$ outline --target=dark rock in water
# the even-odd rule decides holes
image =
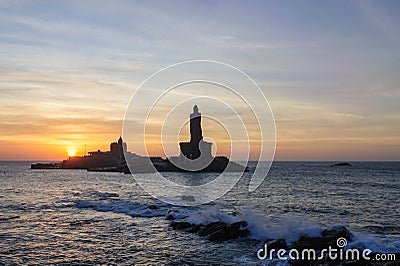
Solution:
[[[323,230],[320,237],[310,237],[302,236],[299,240],[294,243],[293,248],[295,248],[299,251],[306,249],[313,249],[317,251],[321,251],[323,249],[328,249],[330,245],[331,248],[338,249],[337,240],[340,238],[344,238],[348,241],[352,241],[353,235],[346,227],[342,226],[339,226]],[[338,260],[340,259],[333,260],[326,255],[325,258],[321,260],[317,261],[309,260],[290,260],[288,264],[297,266],[300,265],[350,265],[354,266],[363,265],[375,265],[366,260],[344,261]]]
[[[208,238],[211,241],[225,241],[231,239],[232,239],[227,230],[226,229],[223,229],[216,231],[210,234]]]
[[[270,239],[272,240],[267,240],[264,242],[264,246],[266,244],[268,248],[268,250],[274,249],[277,250],[282,249],[289,250],[289,248],[285,240],[283,239]]]
[[[208,225],[203,229],[200,230],[199,233],[200,236],[204,236],[208,235],[208,239],[211,241],[225,241],[231,239],[235,239],[241,237],[245,237],[249,235],[250,231],[246,229],[242,229],[247,226],[247,222],[245,221],[240,221],[234,223],[229,226],[226,224],[222,222],[218,222],[212,223]]]
[[[237,221],[239,222],[232,223],[228,229],[228,232],[232,240],[233,239],[240,237],[247,237],[250,233],[251,232],[247,229],[243,229],[249,224],[245,221]]]
[[[172,222],[170,225],[172,228],[176,230],[181,229],[186,229],[191,227],[192,225],[191,223],[187,222],[180,222],[176,221],[178,222]]]
[[[321,234],[323,238],[325,238],[333,247],[333,244],[336,245],[336,242],[338,238],[344,238],[348,241],[351,241],[353,237],[353,234],[344,226],[336,226],[338,227],[334,227],[331,229],[325,229]]]
[[[244,230],[240,230],[238,233],[238,237],[248,237],[250,235],[250,231],[247,229],[242,229]]]
[[[336,248],[337,246],[337,239],[341,238],[345,238],[347,241],[351,241],[353,236],[351,232],[347,228],[343,226],[338,226],[330,229],[326,229],[321,233],[321,237],[312,237],[302,236],[299,240],[295,242],[293,246],[299,250],[307,249],[311,248],[317,250],[321,250],[329,247]]]
[[[226,223],[219,221],[215,222],[213,222],[207,225],[198,232],[198,235],[201,236],[206,236],[211,234],[220,230],[226,230],[228,227]]]
[[[233,223],[229,226],[232,228],[230,229],[239,230],[243,228],[247,227],[248,223],[245,221],[240,221]]]
[[[242,230],[232,230],[232,228],[228,227],[230,228],[224,229],[226,230],[222,229],[217,231],[209,235],[208,239],[211,241],[225,241],[231,239],[236,239],[240,237],[246,237],[248,236],[250,232],[246,229]]]
[[[241,237],[247,237],[250,233],[250,231],[243,228],[247,226],[247,221],[241,221],[233,223],[229,226],[225,223],[220,221],[213,222],[205,226],[201,224],[199,225],[186,222],[174,221],[170,225],[173,229],[177,229],[184,230],[190,233],[198,233],[198,235],[203,237],[207,236],[210,241],[225,241],[231,239],[235,239]]]
[[[186,231],[190,233],[195,233],[199,232],[199,230],[205,226],[202,225],[193,225],[186,230]]]
[[[311,237],[301,236],[299,240],[294,243],[293,247],[300,251],[307,249],[321,250],[327,248],[328,248],[329,244],[327,240],[325,238],[321,237]]]
[[[353,166],[349,163],[347,162],[344,162],[340,163],[332,164],[331,167],[342,166]]]
[[[159,207],[155,205],[151,205],[149,206],[145,209],[149,209],[154,210],[159,208]]]
[[[168,214],[166,217],[166,220],[175,220],[175,218],[172,214]]]

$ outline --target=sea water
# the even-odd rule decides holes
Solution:
[[[121,173],[110,173],[88,172],[84,170],[30,170],[30,162],[0,162],[0,264],[142,264],[146,265],[213,264],[227,265],[244,264],[260,264],[256,254],[262,240],[273,238],[284,238],[289,243],[295,241],[302,235],[316,236],[325,228],[343,224],[356,236],[351,246],[367,248],[377,252],[400,252],[400,162],[354,162],[348,167],[331,167],[331,162],[274,162],[270,172],[261,186],[253,192],[247,191],[252,169],[243,176],[235,187],[223,197],[209,204],[195,207],[180,207],[167,204],[152,197],[137,184],[133,176]],[[166,217],[170,211],[177,219],[184,219],[193,223],[204,224],[219,220],[227,222],[246,220],[251,235],[247,238],[215,243],[193,234],[172,230]],[[182,184],[195,185],[205,183],[217,177],[218,173],[165,173],[166,178]],[[279,262],[264,261],[261,263],[274,265]]]

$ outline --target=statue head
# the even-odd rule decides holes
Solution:
[[[193,113],[196,114],[198,114],[198,110],[199,110],[197,105],[194,105],[193,109]]]

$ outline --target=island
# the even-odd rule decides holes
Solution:
[[[172,156],[168,158],[140,156],[127,150],[127,145],[120,136],[117,142],[110,143],[110,151],[94,151],[82,156],[72,156],[62,162],[42,163],[36,163],[31,165],[31,169],[85,169],[89,171],[112,172],[137,173],[168,172],[221,172],[225,171],[234,172],[239,172],[248,171],[247,167],[229,160],[226,156],[212,156],[212,143],[204,141],[202,132],[201,121],[201,114],[197,105],[194,105],[193,111],[190,115],[190,142],[179,142],[180,152],[179,156]]]

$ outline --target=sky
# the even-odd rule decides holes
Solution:
[[[67,158],[69,152],[79,154],[97,149],[108,150],[110,142],[117,140],[122,133],[122,122],[131,97],[141,83],[153,73],[172,64],[188,60],[205,59],[223,62],[239,68],[255,80],[268,100],[276,122],[276,149],[275,160],[400,160],[400,1],[375,1],[137,1],[0,1],[0,160],[59,160]],[[211,122],[204,124],[204,134],[213,137],[216,143],[224,143],[226,132],[219,134]],[[218,106],[200,109],[203,115],[218,115]],[[220,154],[229,155],[229,146],[221,145]],[[154,146],[150,151],[151,155],[162,155],[160,149]],[[128,142],[128,147],[131,151],[143,153],[137,149]],[[175,123],[181,129],[183,119]],[[187,129],[185,134],[178,139],[187,139]],[[184,115],[188,118],[191,108]]]

